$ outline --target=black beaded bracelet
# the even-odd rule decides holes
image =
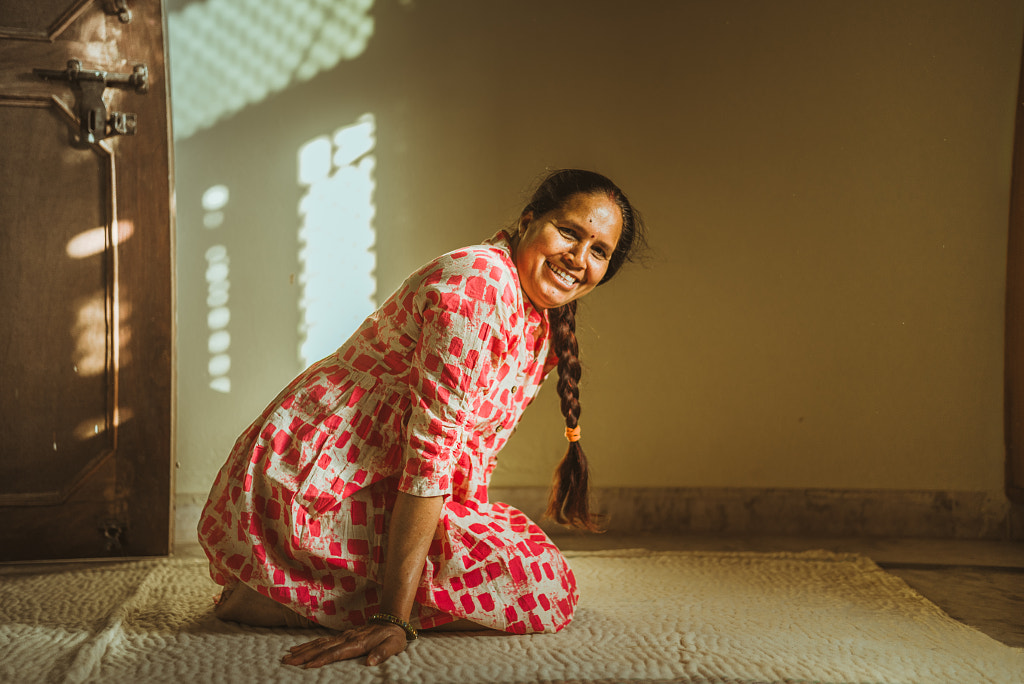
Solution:
[[[402,628],[405,632],[407,637],[407,641],[411,641],[418,638],[418,631],[408,623],[393,615],[386,613],[378,613],[369,618],[369,623],[380,624],[393,624]]]

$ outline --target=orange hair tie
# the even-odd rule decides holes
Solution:
[[[565,433],[566,439],[570,442],[576,442],[580,440],[580,426],[573,428],[566,428]]]

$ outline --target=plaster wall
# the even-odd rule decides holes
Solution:
[[[204,496],[234,439],[298,370],[297,150],[303,143],[372,112],[376,122],[375,214],[378,296],[382,301],[408,273],[437,254],[482,240],[514,220],[532,183],[547,168],[573,166],[597,169],[619,182],[648,219],[651,249],[646,265],[632,267],[584,301],[579,316],[584,440],[598,487],[697,487],[952,490],[999,493],[1003,486],[1002,398],[1004,285],[1011,157],[1024,4],[1010,0],[978,2],[695,1],[529,0],[494,2],[421,0],[402,4],[380,0],[372,7],[373,33],[363,54],[282,91],[176,143],[178,234],[178,493]],[[493,484],[505,487],[545,486],[564,446],[553,383],[543,391],[503,453]],[[215,240],[226,243],[231,255],[231,392],[209,389],[206,252]],[[216,235],[203,226],[202,192],[216,183],[231,188],[231,201]]]

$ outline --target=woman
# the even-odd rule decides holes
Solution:
[[[478,245],[447,254],[419,269],[336,352],[302,372],[240,437],[214,483],[198,533],[211,562],[211,576],[225,588],[216,611],[218,617],[263,626],[321,625],[342,633],[294,647],[282,662],[310,667],[365,655],[372,666],[403,650],[419,629],[494,629],[513,633],[556,632],[570,622],[578,597],[573,573],[549,538],[521,512],[503,503],[488,503],[487,488],[497,455],[550,370],[558,366],[558,389],[570,447],[557,472],[548,514],[562,524],[595,529],[588,507],[586,462],[579,444],[578,350],[575,335],[575,301],[612,277],[641,239],[639,218],[623,193],[608,179],[591,171],[567,170],[553,173],[541,183],[513,229]]]

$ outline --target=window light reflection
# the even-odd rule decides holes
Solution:
[[[230,309],[228,308],[230,263],[226,247],[222,245],[214,245],[207,250],[205,256],[207,262],[206,279],[208,287],[207,303],[208,307],[207,324],[210,334],[208,340],[208,350],[211,355],[208,363],[209,383],[210,388],[221,393],[229,393],[231,388],[229,373],[231,366],[230,356],[228,352],[230,345],[230,334],[227,330],[230,320]]]
[[[224,208],[227,204],[230,197],[229,189],[225,185],[219,184],[210,187],[204,192],[201,200],[203,209],[209,212],[217,211]]]
[[[228,329],[231,317],[229,306],[230,276],[230,260],[227,248],[224,244],[214,244],[205,251],[206,266],[205,277],[207,285],[207,325],[209,332],[207,343],[209,357],[207,367],[210,388],[221,393],[231,393],[230,371],[231,367],[230,348],[231,338]],[[205,212],[203,222],[206,228],[213,230],[220,228],[224,222],[226,208],[230,199],[230,189],[221,183],[205,189],[200,202]]]
[[[208,0],[190,4],[168,15],[169,49],[175,137],[180,140],[214,124],[219,120],[286,88],[295,81],[305,81],[345,60],[354,59],[363,53],[374,30],[374,23],[370,13],[374,0]]]
[[[318,136],[299,149],[298,182],[307,189],[299,204],[300,278],[300,362],[305,366],[331,353],[340,346],[376,306],[374,203],[376,157],[372,154],[376,140],[375,120],[372,114],[364,114],[353,124],[340,129],[331,136]]]

